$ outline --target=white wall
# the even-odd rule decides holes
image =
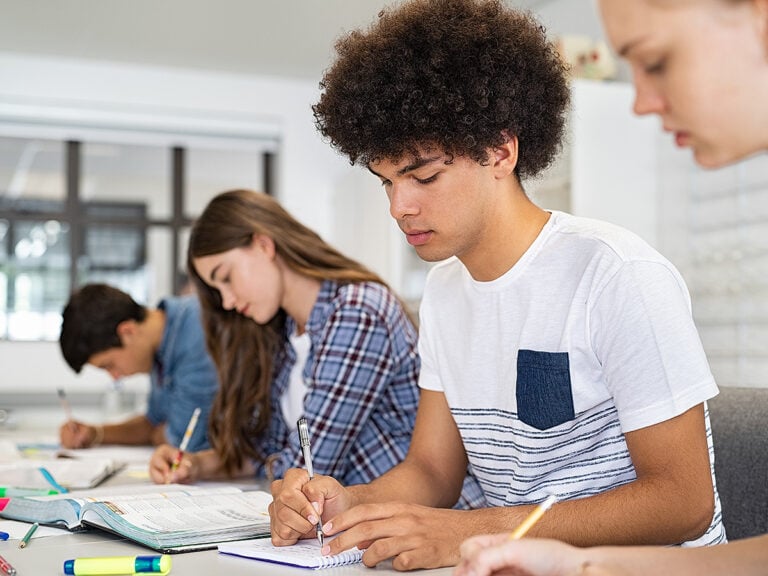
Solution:
[[[768,154],[764,153],[717,170],[705,170],[695,165],[689,149],[677,149],[671,136],[659,134],[657,143],[660,210],[659,219],[661,250],[682,272],[691,293],[694,317],[715,378],[720,386],[768,387],[768,232]]]
[[[154,128],[177,124],[179,130],[185,130],[185,122],[204,130],[208,124],[218,130],[227,126],[237,133],[239,123],[254,131],[263,126],[265,131],[278,134],[280,142],[276,178],[279,198],[289,211],[333,243],[340,239],[349,247],[356,240],[337,233],[336,219],[337,203],[356,190],[350,175],[357,171],[323,142],[315,130],[310,107],[319,95],[316,82],[114,64],[106,64],[0,54],[0,118],[6,121],[15,114],[29,124],[29,110],[38,110],[42,116],[60,117],[62,123],[91,124],[101,118],[108,122],[124,124],[134,118]],[[61,360],[57,343],[0,342],[0,390],[54,390],[57,385],[86,389],[97,381],[103,383],[104,375],[90,373],[76,378]],[[67,109],[73,113],[65,118]]]
[[[80,108],[102,111],[107,121],[110,114],[122,111],[140,112],[147,118],[169,116],[185,118],[193,124],[197,118],[203,127],[209,121],[263,125],[280,131],[281,147],[277,176],[280,197],[288,209],[322,233],[329,231],[332,211],[329,201],[332,196],[335,182],[351,168],[324,143],[315,131],[310,107],[318,95],[317,82],[157,68],[112,63],[104,64],[0,54],[0,104],[16,104]],[[314,202],[310,205],[304,200],[311,197]]]
[[[570,121],[570,145],[572,168],[571,179],[571,210],[574,214],[608,221],[631,230],[639,235],[653,246],[658,247],[657,153],[655,146],[659,125],[655,118],[634,116],[631,111],[635,91],[630,84],[575,81],[572,92],[572,115]]]

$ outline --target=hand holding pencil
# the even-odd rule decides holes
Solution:
[[[73,418],[71,406],[66,394],[63,388],[57,388],[57,393],[60,403],[65,415],[66,421],[61,426],[59,432],[61,445],[65,448],[81,449],[100,445],[104,439],[104,427],[100,425],[89,425],[78,421]]]
[[[64,411],[67,422],[72,422],[73,420],[71,407],[67,398],[65,392],[63,388],[57,388],[57,392],[59,399],[61,405]]]
[[[64,389],[60,387],[57,390],[58,398],[64,412],[66,420],[62,426],[60,432],[60,436],[62,445],[67,448],[80,448],[85,446],[87,442],[87,432],[81,424],[74,421],[70,404],[68,400]]]
[[[186,450],[193,433],[194,433],[197,422],[200,417],[200,409],[198,406],[192,414],[192,417],[190,418],[178,449],[175,454],[171,462],[170,473],[165,477],[165,483],[178,481],[176,477],[176,473]],[[156,451],[156,454],[161,451],[162,447]],[[155,458],[153,455],[153,461]]]
[[[94,445],[98,445],[99,435],[99,428],[85,423],[74,420],[70,420],[61,425],[59,432],[60,443],[65,448],[70,448],[74,449],[87,448]],[[103,431],[101,435],[103,438]]]
[[[183,457],[195,428],[201,412],[201,407],[196,407],[191,417],[181,442],[178,451],[171,468],[173,472],[177,469]]]
[[[480,535],[469,538],[462,543],[460,550],[461,560],[454,571],[453,576],[489,576],[497,572],[522,573],[540,576],[553,576],[561,573],[550,553],[540,553],[552,547],[566,547],[567,545],[557,541],[536,538],[523,540],[523,536],[539,521],[544,514],[557,500],[556,496],[550,495],[529,513],[512,532]],[[561,574],[580,574],[577,566],[572,570],[568,569]]]

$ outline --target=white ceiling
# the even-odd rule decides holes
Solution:
[[[398,0],[0,0],[0,52],[203,69],[240,73],[284,76],[318,80],[333,57],[333,41],[344,31],[369,24],[382,7]],[[536,10],[550,4],[553,0],[507,0],[510,4]]]

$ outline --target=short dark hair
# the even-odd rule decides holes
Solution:
[[[560,149],[570,97],[566,67],[553,44],[546,39],[544,28],[528,13],[504,7],[500,0],[410,0],[400,6],[380,12],[378,19],[369,29],[350,32],[336,42],[337,61],[325,72],[320,87],[322,92],[319,102],[313,106],[316,127],[325,138],[354,164],[367,165],[382,158],[398,160],[426,145],[456,156],[467,156],[485,165],[488,150],[501,145],[511,136],[517,136],[520,146],[517,177],[534,176],[549,165]]]
[[[120,323],[127,320],[144,321],[147,314],[146,308],[135,302],[131,296],[116,288],[105,284],[88,284],[73,292],[63,311],[62,327],[59,342],[64,359],[77,374],[93,355],[111,348],[121,347],[121,342],[116,330]]]

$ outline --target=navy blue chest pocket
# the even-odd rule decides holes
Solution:
[[[516,394],[518,417],[521,421],[539,430],[545,430],[574,419],[575,415],[569,368],[568,352],[545,352],[529,350],[519,350],[517,360],[517,379]]]

